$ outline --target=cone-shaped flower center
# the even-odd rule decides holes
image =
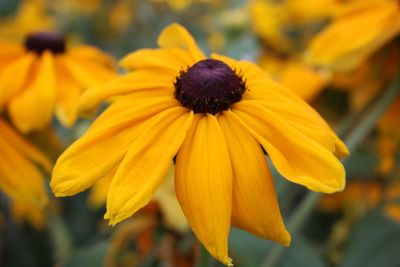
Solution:
[[[230,67],[221,61],[213,59],[207,59],[198,62],[190,67],[187,71],[182,71],[175,81],[175,97],[183,106],[192,109],[196,113],[209,113],[214,114],[228,109],[234,103],[240,101],[242,96],[246,89],[245,84],[241,77],[236,74]]]
[[[25,48],[30,51],[34,51],[35,53],[40,54],[44,52],[46,50],[48,50],[56,54],[65,52],[65,40],[63,36],[54,33],[44,32],[37,32],[39,33],[34,33],[27,36],[25,40]]]

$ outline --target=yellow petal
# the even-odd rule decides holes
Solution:
[[[78,59],[68,55],[64,55],[57,58],[58,63],[63,65],[78,84],[85,89],[89,87],[94,86],[100,83],[108,80],[114,77],[115,73],[101,65],[95,64],[87,60],[82,59]]]
[[[301,132],[297,130],[280,117],[256,102],[242,100],[233,106],[232,110],[244,123],[252,134],[263,146],[267,152],[277,170],[287,179],[295,183],[301,184],[314,191],[327,193],[331,193],[342,190],[345,185],[345,171],[343,166],[339,160],[329,150]]]
[[[111,67],[115,64],[114,63],[113,59],[105,53],[95,47],[86,45],[80,45],[80,46],[69,48],[68,52],[72,57],[79,58],[84,58],[85,60],[89,60],[93,62],[96,62],[105,66]]]
[[[175,187],[178,199],[192,229],[197,237],[210,253],[212,255],[226,265],[231,265],[232,260],[228,256],[228,238],[231,220],[232,198],[232,169],[226,142],[220,127],[215,117],[209,114],[205,115],[199,114],[195,116],[195,122],[190,130],[186,139],[182,147],[178,153],[176,162]]]
[[[12,62],[3,68],[5,69],[1,72],[0,79],[0,108],[6,103],[8,102],[11,96],[19,92],[24,84],[27,80],[30,73],[31,67],[37,57],[31,53],[27,53]]]
[[[267,163],[266,158],[259,144],[251,134],[232,116],[235,116],[228,111],[223,113],[218,119],[227,142],[233,169],[233,189],[232,218],[235,225],[250,232],[266,239],[275,241],[287,246],[290,242],[290,235],[286,229],[281,215],[275,190],[272,176]]]
[[[26,132],[33,130],[41,129],[49,124],[54,107],[56,94],[56,82],[54,70],[54,63],[53,56],[48,52],[46,52],[41,56],[39,65],[33,81],[17,96],[12,99],[9,106],[9,110],[10,116],[13,122],[21,131]]]
[[[84,190],[105,176],[117,165],[122,161],[130,145],[143,131],[143,121],[152,116],[166,109],[176,105],[176,100],[171,96],[154,96],[150,94],[145,95],[146,92],[141,92],[141,95],[133,94],[120,99],[114,103],[104,112],[100,115],[84,135],[68,148],[59,158],[54,168],[51,184],[54,193],[58,196],[66,196],[76,194]]]
[[[141,69],[151,69],[155,71],[159,70],[168,71],[174,75],[178,75],[181,70],[186,68],[192,65],[197,62],[190,60],[190,55],[187,51],[180,48],[174,47],[158,49],[141,49],[127,55],[121,60],[120,65],[125,68],[130,70]]]
[[[25,157],[29,159],[43,167],[46,171],[50,171],[52,167],[50,160],[41,152],[36,148],[28,142],[20,135],[9,126],[2,120],[0,118],[0,131],[2,136],[17,150]]]
[[[175,107],[164,111],[148,119],[142,133],[129,147],[128,153],[122,162],[111,184],[107,199],[107,211],[106,218],[110,219],[110,224],[114,225],[130,216],[149,202],[153,196],[156,190],[164,179],[174,157],[182,144],[193,119],[193,113],[182,107]]]
[[[160,94],[163,92],[173,95],[173,84],[175,77],[168,73],[163,73],[151,71],[143,71],[139,70],[111,80],[110,82],[96,86],[84,92],[79,101],[79,108],[81,112],[88,113],[94,109],[103,101],[113,96],[117,96],[139,91],[153,90],[155,95]]]
[[[73,126],[77,118],[78,110],[78,100],[81,94],[81,90],[80,86],[76,83],[62,65],[56,63],[57,81],[57,85],[58,89],[57,92],[56,107],[55,112],[58,119],[64,126],[69,127]]]
[[[189,51],[191,55],[191,59],[195,62],[202,60],[206,58],[204,54],[201,50],[197,45],[194,39],[190,34],[184,27],[177,23],[173,23],[165,28],[163,30],[159,36],[157,41],[159,46],[163,48],[178,47]]]
[[[11,146],[10,142],[0,132],[0,189],[11,196],[21,199],[40,205],[44,205],[47,200],[47,196],[42,179],[42,176],[38,169],[15,148]]]

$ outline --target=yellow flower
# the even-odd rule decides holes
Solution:
[[[194,3],[213,4],[219,4],[220,0],[152,0],[152,2],[159,3],[164,3],[168,4],[169,7],[174,10],[180,12],[186,9],[191,5]]]
[[[303,99],[308,102],[312,101],[328,84],[331,77],[330,73],[319,70],[307,65],[301,61],[295,58],[287,59],[283,59],[273,56],[269,53],[261,57],[259,61],[262,68],[272,76],[275,80],[294,92]]]
[[[107,211],[106,216],[113,225],[127,218],[148,203],[164,179],[172,161],[176,156],[175,187],[178,200],[193,231],[211,254],[225,264],[230,266],[231,260],[228,256],[228,237],[231,224],[267,239],[286,245],[290,244],[290,236],[285,227],[280,213],[272,177],[260,143],[278,171],[289,180],[306,186],[312,190],[331,193],[343,189],[345,182],[345,171],[337,157],[348,155],[348,150],[324,121],[310,106],[289,90],[271,80],[267,74],[251,62],[234,60],[227,57],[213,54],[208,59],[199,48],[190,34],[181,25],[173,24],[163,30],[158,39],[159,49],[142,49],[125,57],[120,63],[131,72],[106,84],[85,92],[81,99],[81,109],[91,110],[106,98],[114,97],[115,101],[93,124],[84,136],[72,145],[59,159],[54,169],[51,184],[54,193],[58,196],[73,195],[86,189],[116,168],[107,197]]]
[[[400,33],[400,7],[397,0],[366,0],[360,1],[354,0],[344,4],[348,6],[320,33],[313,39],[306,54],[306,60],[314,64],[327,66],[342,71],[347,71],[355,68],[360,65],[371,55]]]
[[[0,35],[2,38],[6,38],[15,40],[19,41],[25,37],[28,34],[34,31],[46,31],[54,29],[54,20],[47,14],[45,5],[44,0],[25,0],[20,2],[20,4],[16,13],[14,16],[1,20],[0,27]]]
[[[40,206],[45,204],[47,200],[47,194],[43,183],[42,174],[36,165],[43,167],[45,170],[50,171],[52,165],[44,155],[10,127],[5,121],[0,118],[0,190],[1,190],[14,199],[20,199],[23,201],[32,203]]]
[[[48,125],[54,112],[59,121],[66,126],[73,125],[77,117],[77,100],[85,88],[105,81],[115,75],[110,58],[95,48],[89,46],[67,47],[64,38],[54,33],[40,32],[28,35],[23,45],[0,42],[0,110],[6,107],[12,121],[18,129],[24,132],[40,129]]]

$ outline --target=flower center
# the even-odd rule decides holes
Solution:
[[[198,62],[190,67],[189,67],[187,71],[182,71],[175,81],[175,98],[185,107],[192,109],[196,113],[209,113],[214,114],[228,109],[233,104],[241,100],[242,96],[246,89],[245,84],[241,77],[236,74],[228,65],[221,61],[213,59],[207,59]]]
[[[65,52],[66,49],[65,44],[65,40],[63,36],[54,33],[44,32],[37,32],[39,33],[34,33],[27,36],[25,40],[25,47],[28,51],[32,51],[38,54],[42,54],[44,51],[48,50],[52,52],[53,53],[57,54]]]

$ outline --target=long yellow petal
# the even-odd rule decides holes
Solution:
[[[123,95],[134,92],[150,90],[154,91],[155,95],[164,92],[173,95],[173,83],[175,77],[168,73],[157,72],[145,70],[147,71],[139,70],[113,79],[108,83],[96,86],[84,92],[79,101],[79,108],[81,112],[89,113],[99,105],[103,101],[111,97]]]
[[[99,49],[95,47],[87,45],[80,45],[80,46],[69,48],[68,53],[70,55],[73,57],[78,58],[83,58],[87,60],[101,64],[104,66],[111,67],[115,64],[112,58],[105,53],[103,52]]]
[[[58,119],[64,126],[69,127],[73,126],[77,118],[78,114],[78,101],[82,91],[80,87],[73,79],[63,66],[56,61],[57,85],[57,97],[56,102],[55,113]]]
[[[27,132],[34,130],[41,129],[49,124],[54,109],[56,94],[56,82],[53,56],[48,52],[44,52],[40,59],[39,65],[33,81],[25,90],[11,100],[9,107],[10,118],[20,131]]]
[[[150,94],[144,95],[147,92],[141,92],[142,95],[133,94],[120,99],[113,104],[104,112],[100,115],[84,135],[68,148],[59,158],[54,168],[51,184],[54,193],[58,196],[64,196],[73,195],[86,189],[106,175],[118,164],[122,161],[132,142],[142,134],[143,128],[142,122],[148,118],[162,111],[171,107],[176,106],[176,100],[171,96],[154,96]]]
[[[0,79],[0,108],[6,103],[8,102],[11,96],[19,92],[24,84],[27,80],[30,73],[31,68],[37,56],[31,53],[27,53],[12,62],[3,68],[5,69],[1,72]]]
[[[210,115],[197,114],[195,117],[195,122],[190,130],[186,139],[182,147],[178,153],[176,162],[175,187],[178,199],[192,229],[198,238],[208,251],[212,255],[226,265],[232,265],[232,261],[228,256],[228,238],[231,221],[232,197],[232,169],[226,142],[217,120],[214,116]]]
[[[287,246],[290,242],[290,235],[286,229],[281,215],[275,190],[272,176],[267,163],[266,158],[259,144],[251,134],[241,125],[237,121],[229,111],[223,113],[218,119],[227,142],[233,170],[233,188],[232,219],[235,225],[250,232],[266,239],[275,241]]]
[[[50,171],[52,167],[50,160],[40,151],[27,141],[20,135],[9,126],[0,118],[0,130],[1,134],[8,142],[10,144],[22,155],[28,159],[29,159],[41,166],[47,171]]]
[[[0,132],[0,189],[11,196],[21,199],[40,205],[44,205],[47,201],[47,196],[42,179],[42,175],[32,162],[27,159],[13,147],[11,145],[8,139],[6,139]]]
[[[327,193],[331,193],[343,190],[345,183],[345,171],[343,166],[339,160],[331,152],[317,142],[291,126],[284,120],[266,108],[254,102],[243,100],[233,106],[232,110],[244,123],[255,138],[263,145],[277,170],[287,179],[295,183],[301,184],[312,190]]]
[[[137,51],[131,53],[126,56],[121,60],[120,65],[125,68],[130,70],[143,69],[151,69],[155,71],[159,70],[169,71],[173,75],[178,75],[180,71],[192,65],[197,62],[190,60],[190,53],[187,51],[180,48],[174,47],[169,48],[155,49],[141,49]]]
[[[196,43],[194,39],[186,29],[179,24],[174,23],[164,28],[159,36],[157,41],[159,46],[163,48],[167,48],[176,47],[184,49],[190,52],[191,56],[191,59],[195,62],[202,60],[206,58],[204,54],[201,50]]]
[[[107,199],[107,211],[106,218],[110,219],[110,224],[114,225],[130,216],[149,202],[157,189],[164,179],[173,159],[183,142],[187,132],[192,123],[193,117],[193,113],[182,107],[175,107],[164,111],[150,118],[145,122],[146,126],[141,135],[130,145],[128,153],[122,162],[111,184]]]

